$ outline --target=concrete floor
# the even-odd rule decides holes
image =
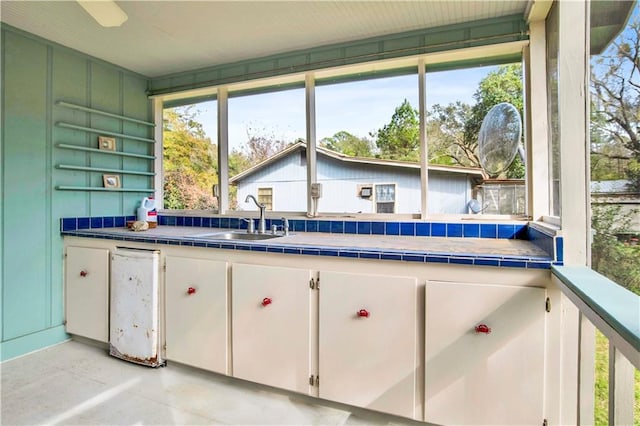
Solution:
[[[425,425],[409,420],[290,393],[171,363],[167,367],[156,369],[131,364],[109,356],[105,349],[73,340],[0,364],[2,379],[0,425],[62,424],[67,425],[169,425],[214,424],[329,425]]]

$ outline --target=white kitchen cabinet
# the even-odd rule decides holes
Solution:
[[[417,318],[417,278],[330,272],[321,271],[320,275],[319,306],[319,397],[416,419]]]
[[[310,357],[310,301],[311,291],[309,285],[311,274],[310,270],[233,263],[232,268],[232,342],[233,376],[247,380],[303,393],[309,393]]]
[[[166,336],[166,358],[178,362],[215,372],[227,374],[228,321],[227,297],[228,293],[227,262],[172,256],[166,256],[165,290]]]
[[[425,310],[426,316],[425,341],[426,362],[425,379],[425,421],[439,424],[508,425],[543,424],[545,329],[545,307],[546,291],[542,288],[438,282],[427,282]]]
[[[68,246],[66,250],[65,277],[65,302],[66,332],[104,342],[109,342],[109,249]]]

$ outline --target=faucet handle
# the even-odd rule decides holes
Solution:
[[[248,218],[250,219],[244,218],[243,219],[246,223],[247,221],[247,233],[255,233],[255,224],[253,220],[254,219]]]
[[[289,223],[287,218],[283,217],[282,218],[282,224],[284,235],[288,235],[289,233]]]

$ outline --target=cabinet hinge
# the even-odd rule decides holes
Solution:
[[[319,290],[320,277],[318,277],[316,281],[316,289]]]
[[[547,419],[543,419],[542,425],[544,426],[548,426],[548,422]]]
[[[315,289],[315,281],[312,277],[309,282],[310,289]]]
[[[551,303],[550,298],[547,297],[546,300],[545,304],[545,308],[546,312],[550,312],[551,310]]]
[[[309,385],[312,386],[319,386],[319,376],[310,375],[309,380]]]
[[[310,386],[314,386],[315,380],[314,375],[310,375],[309,380],[309,384]]]

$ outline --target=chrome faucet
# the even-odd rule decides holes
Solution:
[[[265,234],[266,232],[265,210],[266,206],[263,204],[259,203],[253,195],[247,195],[245,202],[246,203],[252,200],[260,210],[260,214],[257,233],[260,234]]]

